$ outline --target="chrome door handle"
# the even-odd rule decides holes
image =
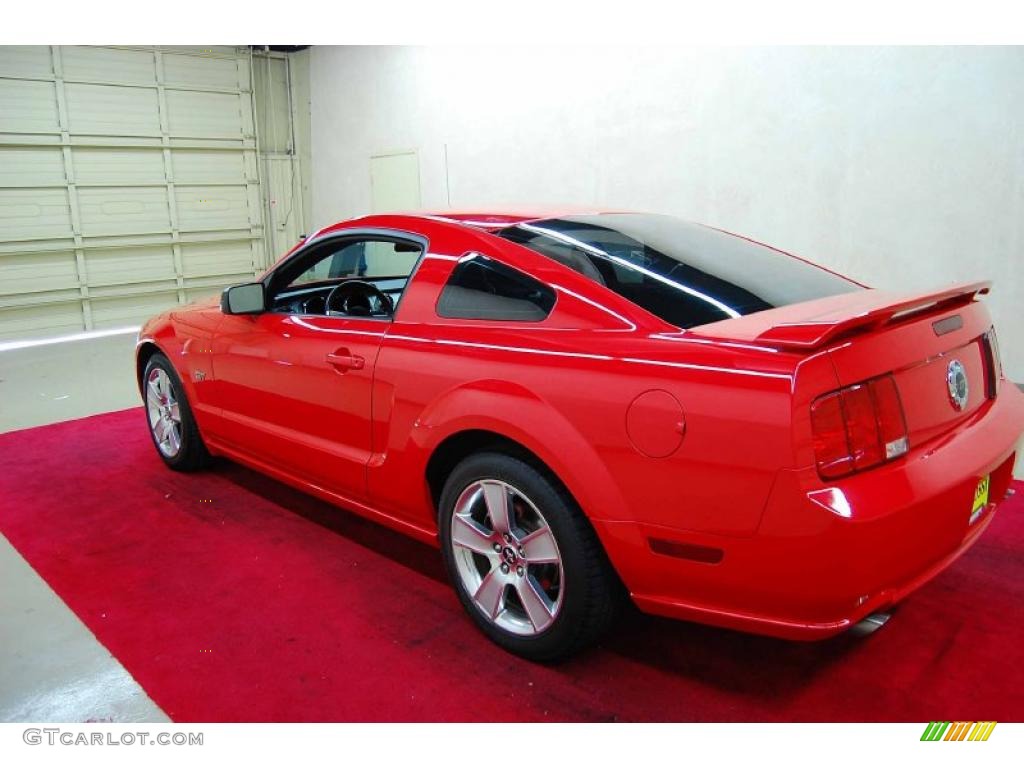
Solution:
[[[343,348],[335,351],[326,355],[326,361],[337,369],[343,372],[349,370],[358,370],[364,367],[365,361],[362,356],[356,355]]]

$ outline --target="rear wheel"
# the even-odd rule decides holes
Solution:
[[[589,522],[557,481],[518,459],[498,453],[482,453],[462,461],[451,474],[442,493],[440,526],[443,552],[449,575],[467,612],[488,637],[511,652],[540,662],[562,658],[594,642],[612,621],[620,599],[617,581]]]
[[[147,363],[143,379],[143,389],[151,438],[161,458],[168,467],[181,471],[191,471],[209,465],[210,456],[201,438],[179,377],[167,358],[161,354],[154,354]]]

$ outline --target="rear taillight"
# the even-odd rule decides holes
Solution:
[[[997,336],[993,325],[983,337],[984,347],[987,354],[987,396],[991,398],[996,396],[998,389],[998,382],[1002,378],[1003,374]]]
[[[999,379],[1003,377],[1003,373],[1000,350],[996,332],[993,325],[989,331],[988,336],[994,362],[996,375]]]
[[[819,474],[827,480],[872,467],[905,454],[909,447],[905,417],[895,381],[892,376],[888,375],[850,386],[817,398],[810,407],[814,450]]]

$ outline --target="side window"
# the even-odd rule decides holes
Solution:
[[[366,277],[408,277],[412,271],[419,257],[420,247],[407,244],[382,241],[367,241],[363,243],[364,249],[361,263],[365,271],[361,274]]]
[[[342,278],[355,277],[361,278],[406,277],[412,272],[421,251],[420,247],[413,244],[379,240],[362,240],[347,243],[335,249],[328,249],[314,263],[310,265],[297,277],[289,283],[289,287]]]
[[[453,271],[438,300],[437,311],[439,316],[447,318],[520,321],[541,321],[547,317],[555,304],[556,296],[551,288],[517,270],[478,254],[474,254],[459,262]]]

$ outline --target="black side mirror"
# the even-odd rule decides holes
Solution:
[[[264,285],[258,282],[227,287],[223,292],[221,299],[221,309],[224,314],[236,315],[241,314],[258,314],[266,311],[266,302]]]

